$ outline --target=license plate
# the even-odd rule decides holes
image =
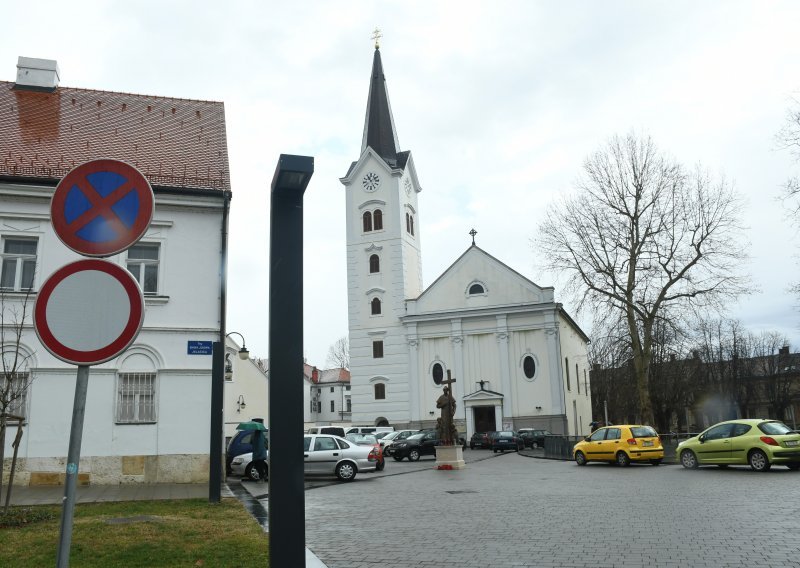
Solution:
[[[510,441],[508,440],[500,440],[500,443],[510,443]]]
[[[649,446],[653,446],[654,444],[654,442],[652,441],[644,441],[643,444],[643,446],[647,447]]]
[[[800,443],[796,440],[792,440],[790,441],[786,441],[785,444],[787,447],[798,446],[798,443]]]

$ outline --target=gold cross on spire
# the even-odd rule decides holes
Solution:
[[[379,44],[380,38],[384,37],[383,36],[379,28],[377,27],[376,27],[372,34],[371,39],[375,40],[375,49],[379,49],[380,45]]]

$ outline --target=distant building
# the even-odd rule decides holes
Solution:
[[[343,424],[351,422],[351,396],[350,373],[347,369],[339,368],[320,370],[315,367],[305,364],[305,371],[308,382],[305,386],[308,396],[305,420],[307,425],[318,425]]]
[[[188,341],[221,341],[224,337],[224,281],[227,221],[231,191],[223,103],[59,86],[60,71],[55,61],[20,57],[16,82],[0,82],[0,243],[3,308],[21,307],[30,289],[34,297],[44,281],[60,266],[82,258],[62,244],[52,228],[49,212],[50,199],[59,180],[80,163],[103,157],[125,161],[139,169],[149,180],[155,193],[155,210],[149,230],[137,245],[106,260],[125,267],[136,277],[144,293],[146,305],[143,329],[131,347],[112,361],[91,367],[79,472],[83,483],[149,482],[196,482],[208,479],[211,358],[208,354],[190,354]],[[28,319],[19,350],[30,358],[26,372],[36,378],[16,409],[26,417],[15,484],[61,483],[64,476],[77,368],[59,361],[41,346]],[[6,333],[2,355],[8,360],[16,349]],[[13,429],[6,438],[5,456],[10,456]]]
[[[353,423],[422,428],[434,426],[440,413],[435,404],[449,373],[454,378],[453,393],[457,403],[457,427],[468,432],[528,427],[546,428],[555,433],[587,434],[592,417],[587,357],[588,337],[555,299],[554,288],[538,286],[473,243],[428,289],[422,284],[422,213],[418,198],[422,188],[411,152],[400,150],[379,50],[375,48],[361,151],[341,181],[345,187],[350,360],[352,391],[352,419]],[[503,199],[502,188],[485,188],[495,199]]]

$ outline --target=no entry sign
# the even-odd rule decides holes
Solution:
[[[100,159],[81,164],[69,172],[57,186],[51,202],[51,219],[56,233],[65,245],[82,255],[98,257],[110,256],[126,249],[136,242],[145,234],[152,218],[154,201],[152,189],[145,177],[134,167],[124,162],[110,159]]]
[[[55,272],[45,281],[34,305],[34,326],[41,342],[54,356],[66,362],[78,365],[94,365],[110,360],[125,350],[136,338],[143,322],[144,310],[144,298],[136,281],[128,271],[117,265],[103,260],[85,259],[66,265]]]

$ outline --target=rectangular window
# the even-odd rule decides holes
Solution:
[[[335,401],[331,400],[330,403],[330,410],[331,412],[335,412]]]
[[[127,258],[127,268],[136,279],[145,294],[150,294],[154,295],[158,293],[159,250],[161,245],[154,243],[138,243],[128,249]]]
[[[351,390],[351,386],[349,385],[346,386],[346,391],[350,391]]]
[[[576,369],[576,381],[577,391],[579,395],[580,393],[580,384],[579,371],[578,364],[575,365]]]
[[[7,413],[14,416],[19,416],[27,419],[26,408],[27,410],[27,392],[29,384],[29,374],[26,372],[18,372],[11,375],[11,388],[9,397],[10,403],[7,410]],[[7,384],[6,382],[3,386],[4,388]]]
[[[571,391],[570,375],[568,358],[565,358],[565,365],[566,377],[567,391]]]
[[[346,400],[346,412],[351,412],[351,400],[352,399],[348,398]]]
[[[383,341],[374,341],[373,344],[373,358],[383,358]]]
[[[156,422],[155,392],[156,373],[120,373],[118,379],[118,391],[116,417],[116,423],[151,423]]]
[[[334,387],[330,387],[330,392],[333,393],[334,391]]]
[[[30,290],[33,286],[36,267],[37,249],[38,239],[10,238],[4,238],[2,252],[2,268],[0,274],[0,287],[7,290],[19,291]]]

